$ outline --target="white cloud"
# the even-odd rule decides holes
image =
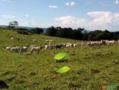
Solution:
[[[74,1],[70,2],[66,2],[65,5],[71,7],[76,5],[76,2],[72,2]]]
[[[115,4],[119,4],[119,0],[115,0]]]
[[[80,18],[72,16],[64,16],[57,18],[55,18],[54,23],[55,26],[70,27],[74,28],[83,27],[89,30],[104,29],[115,30],[119,30],[119,13],[115,13],[103,11],[92,11],[94,12],[89,12],[87,13],[87,17],[83,18]]]
[[[52,9],[56,9],[59,8],[55,5],[49,5],[48,7]]]
[[[55,26],[70,27],[75,28],[82,27],[87,29],[88,30],[93,30],[100,29],[105,30],[103,29],[114,30],[119,30],[119,13],[114,13],[107,11],[91,11],[93,12],[88,12],[86,13],[86,17],[81,18],[83,17],[67,16],[63,16],[54,18],[54,22],[53,20],[52,24],[47,25],[48,26],[51,25]],[[19,23],[19,25],[24,26],[30,26],[39,27],[41,22],[35,19],[30,16],[28,15],[30,14],[24,14],[24,16],[23,17],[19,17],[12,15],[3,14],[1,15],[0,16],[0,24],[4,25],[8,25],[10,21],[12,21],[17,20]],[[46,26],[45,24],[44,26],[46,27]]]
[[[55,24],[53,25],[58,26],[67,27],[78,28],[79,27],[85,23],[85,19],[80,18],[82,19],[76,17],[70,16],[61,16],[63,17],[55,18]]]
[[[34,19],[30,17],[28,17],[27,13],[26,16],[22,17],[17,17],[13,15],[2,14],[1,16],[0,14],[0,24],[3,25],[8,25],[9,23],[10,22],[15,20],[18,21],[20,26],[26,26],[35,27],[39,27],[40,25],[39,24],[40,22],[39,21]],[[27,17],[27,18],[26,19],[26,17]]]
[[[95,11],[97,12],[88,12],[87,15],[92,18],[90,22],[90,26],[94,27],[98,28],[102,28],[100,29],[104,28],[107,29],[105,28],[109,28],[112,23],[114,18],[113,13],[109,12],[99,11]],[[94,26],[94,25],[95,25],[96,26]]]

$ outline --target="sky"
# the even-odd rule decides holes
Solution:
[[[80,28],[78,27],[84,28],[88,30],[99,30],[99,29],[103,30],[107,29],[111,31],[115,31],[119,30],[119,0],[0,0],[0,25],[8,25],[9,23],[10,22],[15,20],[18,21],[20,26],[38,27],[42,27],[45,28],[51,26],[72,27],[70,28]]]

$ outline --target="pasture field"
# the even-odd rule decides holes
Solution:
[[[73,43],[77,42],[81,43],[79,41],[68,39],[53,37],[51,37],[43,35],[25,35],[17,34],[16,32],[7,30],[0,30],[0,80],[2,80],[6,82],[9,86],[9,88],[5,90],[101,90],[101,88],[105,83],[108,85],[112,83],[114,83],[118,84],[119,82],[119,45],[117,44],[109,46],[91,47],[89,47],[85,45],[79,46],[75,48],[57,49],[41,51],[39,54],[34,54],[28,55],[10,52],[5,50],[5,47],[9,46],[13,46],[18,45],[16,46],[35,45],[43,45],[45,44],[45,40],[49,40],[51,39],[53,40],[52,44],[60,43],[65,42],[69,42]],[[69,54],[70,55],[70,59],[66,62],[58,63],[53,59],[54,55],[60,52],[65,52]],[[57,74],[53,72],[53,69],[58,66],[65,66],[65,65],[70,67],[72,69],[68,72],[63,74]]]

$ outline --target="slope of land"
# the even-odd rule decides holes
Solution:
[[[45,40],[53,40],[52,44],[69,42],[73,43],[77,42],[81,43],[78,41],[68,39],[52,37],[47,36],[43,35],[25,35],[17,34],[16,32],[7,30],[0,30],[0,80],[2,80],[6,82],[9,86],[8,90],[71,90],[73,87],[73,90],[100,90],[101,87],[104,82],[108,85],[112,83],[119,83],[119,45],[115,44],[116,45],[106,46],[94,47],[90,47],[83,45],[81,48],[80,44],[78,47],[74,48],[58,49],[41,51],[39,54],[34,54],[28,55],[10,52],[5,50],[5,47],[9,46],[13,46],[38,45],[43,45],[45,44]],[[54,59],[53,60],[54,55],[59,52],[65,52],[69,54],[70,54],[70,58],[68,62],[56,63]],[[57,74],[53,73],[53,69],[58,66],[63,66],[66,65],[70,67],[71,69],[70,71],[64,74]]]

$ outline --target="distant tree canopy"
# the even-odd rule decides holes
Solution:
[[[19,25],[18,21],[12,21],[10,22],[9,23],[9,27],[12,28],[17,28]]]
[[[57,30],[57,28],[56,28],[52,26],[48,28],[46,32],[46,35],[52,36],[56,36]]]
[[[43,29],[41,28],[36,27],[36,28],[31,29],[31,32],[35,34],[39,34],[43,33]]]
[[[110,39],[118,40],[119,38],[119,31],[115,32],[110,33],[112,34],[112,38]]]
[[[74,29],[70,28],[55,27],[49,27],[46,32],[46,35],[59,37],[68,38],[79,40],[94,40],[92,41],[99,40],[115,40],[119,39],[119,32],[111,32],[107,30],[101,31],[103,30],[88,31],[83,28]]]
[[[106,30],[105,31],[97,30],[95,31],[89,32],[88,39],[89,40],[110,40],[114,37],[112,37],[112,33]]]
[[[27,35],[32,34],[32,32],[25,28],[18,28],[16,29],[17,33]]]
[[[18,27],[20,28],[17,28],[16,30],[19,34],[23,34],[27,35],[32,34],[42,34],[43,33],[43,29],[41,28],[35,28],[29,29],[21,27],[23,28]]]
[[[83,38],[83,31],[86,29],[82,28],[77,28],[79,29],[76,29],[72,31],[73,33],[72,37],[73,35],[73,39],[74,38],[78,40],[82,40]]]
[[[5,28],[4,26],[5,29],[9,27],[13,29],[16,29],[14,30],[21,34],[27,34],[25,35],[34,34],[41,34],[45,32],[46,35],[50,36],[61,37],[65,38],[69,38],[77,40],[90,40],[94,41],[99,40],[118,40],[119,38],[119,31],[115,32],[110,32],[109,30],[105,30],[101,31],[103,30],[88,31],[83,28],[76,28],[78,29],[68,28],[56,27],[52,26],[44,30],[43,28],[37,28],[39,27],[33,28],[30,29],[30,30],[27,28],[21,27],[23,28],[18,27],[19,25],[20,24],[16,21],[11,21],[13,22],[10,22],[8,27]],[[2,26],[1,28],[3,28]]]
[[[57,30],[56,35],[56,36],[61,37],[67,38],[71,38],[73,33],[72,32],[72,28],[61,28]]]
[[[24,35],[35,34],[39,34],[43,33],[43,28],[35,27],[35,28],[21,27],[19,25],[18,21],[13,21],[9,22],[9,26],[8,24],[9,29],[11,29],[16,31],[20,34],[26,34]],[[19,26],[19,27],[18,28],[18,26]]]

